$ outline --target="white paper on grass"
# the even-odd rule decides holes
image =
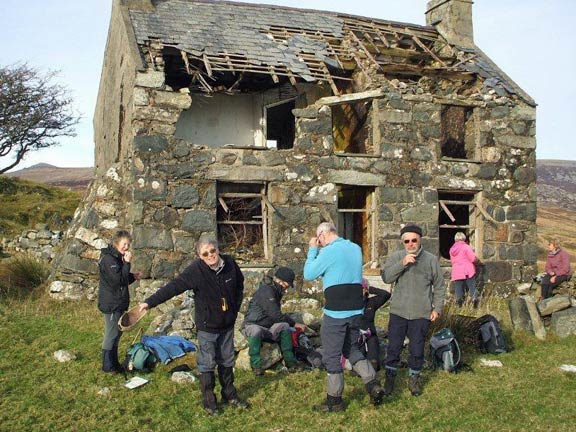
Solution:
[[[125,382],[125,387],[129,389],[134,389],[142,386],[148,383],[150,381],[149,380],[136,376],[135,376]]]
[[[569,372],[576,373],[576,367],[575,365],[563,364],[558,368],[566,372]]]

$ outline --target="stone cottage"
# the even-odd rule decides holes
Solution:
[[[250,279],[274,265],[288,265],[301,274],[309,239],[317,224],[328,219],[336,223],[341,235],[363,246],[366,274],[376,274],[388,255],[399,246],[399,230],[402,223],[415,222],[423,226],[425,247],[446,259],[455,231],[464,230],[484,264],[484,285],[505,294],[519,281],[528,281],[536,273],[535,102],[474,44],[471,0],[433,0],[428,3],[425,26],[313,10],[209,0],[114,0],[94,121],[96,176],[68,232],[66,246],[55,262],[50,291],[55,298],[95,297],[98,254],[116,228],[127,227],[134,233],[134,267],[145,274],[136,291],[143,296],[177,274],[194,256],[195,241],[202,232],[216,233],[223,251],[235,255]]]

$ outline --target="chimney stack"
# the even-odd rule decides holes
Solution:
[[[428,2],[426,14],[426,24],[434,26],[437,30],[449,43],[460,47],[469,48],[474,48],[473,33],[472,8],[473,0],[432,0]]]

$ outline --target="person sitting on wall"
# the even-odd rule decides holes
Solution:
[[[383,289],[377,288],[369,285],[367,280],[363,279],[362,283],[364,298],[364,312],[361,319],[360,328],[360,333],[362,341],[360,345],[361,351],[370,362],[377,372],[380,368],[380,348],[379,341],[375,325],[375,315],[378,309],[384,305],[391,297],[391,293]]]
[[[281,312],[281,300],[286,291],[294,285],[295,274],[292,269],[285,267],[279,267],[273,277],[265,275],[249,304],[243,327],[243,333],[248,338],[250,362],[253,371],[256,376],[263,376],[262,363],[260,352],[262,340],[268,341],[279,342],[285,364],[289,371],[295,370],[297,366],[297,360],[294,355],[290,327],[294,327],[305,331],[306,326],[296,322],[288,315]]]
[[[563,282],[569,279],[571,275],[570,258],[569,254],[560,247],[560,241],[556,238],[554,238],[549,241],[547,248],[548,252],[545,268],[545,274],[542,278],[541,282],[542,290],[542,298],[548,298],[551,296],[554,289]]]
[[[455,292],[456,302],[459,307],[463,305],[467,289],[474,308],[478,308],[478,301],[476,291],[476,266],[477,258],[471,246],[466,241],[466,234],[462,232],[457,232],[454,238],[455,242],[450,249],[449,254],[452,267],[451,272],[451,278]]]
[[[175,296],[189,290],[193,290],[195,302],[195,319],[199,349],[197,363],[200,374],[199,378],[204,410],[209,415],[218,415],[217,399],[214,393],[215,383],[214,370],[217,366],[218,376],[221,387],[222,402],[231,406],[246,409],[251,405],[239,397],[234,382],[234,327],[243,298],[244,290],[244,277],[238,265],[231,256],[220,254],[217,240],[209,235],[203,235],[199,238],[196,248],[198,257],[178,276],[146,299],[138,308],[142,311],[158,306]]]
[[[124,230],[119,230],[115,234],[110,245],[102,249],[99,261],[99,277],[98,308],[104,314],[105,324],[105,331],[102,346],[102,371],[112,373],[121,372],[122,368],[118,359],[118,346],[122,333],[117,325],[122,314],[128,309],[130,300],[129,285],[140,278],[140,273],[131,273],[131,262],[132,254],[129,249],[132,238],[129,232]]]

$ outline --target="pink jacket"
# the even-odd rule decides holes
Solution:
[[[476,260],[475,254],[472,248],[464,241],[456,241],[449,251],[452,266],[451,275],[451,280],[462,280],[475,276],[476,270],[474,263]]]
[[[554,255],[548,255],[546,263],[545,268],[546,273],[550,274],[554,273],[554,274],[559,276],[566,275],[570,275],[571,271],[570,266],[570,255],[565,251],[561,249]]]

